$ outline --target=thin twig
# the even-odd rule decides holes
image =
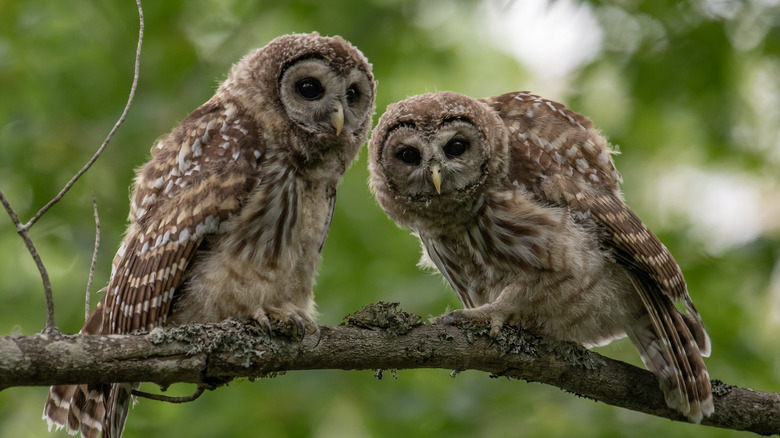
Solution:
[[[22,226],[22,225],[17,215],[11,206],[9,202],[2,191],[0,189],[0,203],[2,203],[7,212],[18,231]]]
[[[178,404],[190,402],[195,400],[201,396],[205,392],[205,387],[201,385],[198,385],[196,391],[192,394],[188,396],[178,397],[167,396],[160,394],[154,394],[138,390],[133,390],[132,395],[149,399],[171,403]]]
[[[96,231],[95,242],[88,280],[86,291],[85,304],[85,322],[89,318],[90,312],[91,291],[100,243],[100,224],[96,199],[93,192],[92,196]]]
[[[45,293],[47,309],[47,317],[45,326],[43,332],[52,334],[59,332],[54,323],[54,308],[53,303],[52,290],[48,274],[37,250],[29,236],[27,228],[22,225],[16,213],[2,191],[0,189],[0,201],[3,205],[12,221],[16,227],[17,232],[22,239],[31,255],[40,273]]]
[[[118,129],[123,123],[128,113],[133,101],[139,78],[141,48],[144,31],[144,23],[143,12],[140,0],[136,0],[140,21],[140,27],[135,60],[134,75],[129,97],[124,109],[121,115],[98,150],[82,169],[77,172],[58,194],[30,219],[24,227],[29,228],[52,206],[60,200],[83,174],[90,168],[103,152]]]
[[[42,208],[26,223],[22,224],[16,213],[2,191],[0,191],[0,200],[17,229],[17,232],[23,240],[37,266],[42,279],[47,306],[47,316],[46,323],[43,333],[57,333],[58,331],[54,323],[54,308],[51,284],[47,272],[33,243],[28,234],[29,229],[55,204],[66,194],[75,183],[94,163],[108,145],[114,134],[123,123],[133,102],[139,78],[141,49],[144,31],[144,21],[141,0],[136,0],[139,16],[140,27],[135,59],[133,80],[128,100],[120,117],[100,147],[84,167],[76,173],[57,195]]]

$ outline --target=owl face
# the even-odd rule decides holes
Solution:
[[[218,92],[230,99],[235,99],[259,122],[265,138],[283,145],[295,156],[305,161],[319,159],[331,153],[341,154],[340,160],[347,166],[356,158],[359,147],[366,140],[374,111],[375,87],[371,65],[359,50],[340,37],[325,37],[315,33],[308,34],[292,34],[276,38],[267,45],[249,54],[236,64]]]
[[[478,204],[485,185],[502,176],[507,145],[505,129],[493,111],[479,101],[454,93],[445,92],[414,97],[390,106],[374,131],[369,147],[370,155],[371,187],[385,211],[398,223],[417,230],[417,220],[433,220],[442,222],[444,216],[451,214],[464,219]],[[446,219],[447,223],[458,222],[452,216]]]
[[[366,73],[355,67],[338,71],[330,64],[323,59],[305,58],[292,63],[283,73],[279,82],[279,92],[281,101],[288,116],[295,124],[308,133],[338,136],[343,132],[351,136],[361,129],[364,122],[371,114],[373,99],[373,89],[371,80]]]
[[[382,148],[381,158],[388,183],[392,186],[397,194],[411,201],[431,202],[433,198],[456,198],[476,187],[484,180],[487,158],[486,139],[470,120],[463,118],[446,118],[434,125],[423,125],[418,128],[415,124],[405,123],[398,125],[389,132]]]

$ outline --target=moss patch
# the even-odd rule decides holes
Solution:
[[[393,336],[399,336],[407,333],[416,327],[424,325],[420,316],[408,313],[399,309],[399,303],[386,303],[381,301],[374,304],[370,304],[353,313],[345,318],[345,325],[375,330],[384,330],[389,334]]]

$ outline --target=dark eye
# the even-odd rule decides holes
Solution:
[[[300,80],[294,85],[298,94],[307,100],[316,100],[321,98],[324,94],[324,90],[320,82],[316,79],[312,77],[307,77]]]
[[[356,84],[352,84],[346,91],[346,97],[348,105],[352,106],[357,103],[360,97],[360,92]]]
[[[443,149],[447,156],[457,156],[461,155],[465,152],[468,147],[469,143],[467,140],[461,139],[451,139],[444,147]]]
[[[414,164],[419,162],[421,158],[419,151],[415,148],[411,147],[406,147],[397,152],[396,156],[404,162],[408,164]]]

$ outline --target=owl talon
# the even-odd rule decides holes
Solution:
[[[263,326],[269,334],[273,334],[273,330],[270,321],[266,312],[262,309],[258,309],[253,316],[252,319],[256,321]]]
[[[273,329],[270,320],[268,316],[264,311],[260,310],[256,314],[253,319],[254,319],[263,326],[267,330],[268,334],[273,334]]]
[[[296,328],[299,331],[300,335],[299,343],[303,341],[307,332],[307,327],[303,320],[294,314],[290,314],[288,317],[289,320]]]
[[[316,326],[316,330],[315,333],[317,336],[317,341],[314,347],[318,346],[322,338],[322,332],[319,326]]]
[[[301,335],[299,341],[302,342],[307,333],[314,333],[320,329],[311,317],[308,316],[303,310],[296,307],[291,306],[280,309],[278,308],[272,308],[258,309],[255,314],[254,318],[266,328],[270,335],[274,333],[273,325],[271,320],[277,321],[288,326],[291,326],[296,335],[292,335],[288,330],[282,330],[283,333],[287,333],[293,336]]]
[[[503,326],[503,321],[493,319],[495,320],[491,320],[490,325],[490,331],[489,333],[490,337],[494,339],[497,338]]]

